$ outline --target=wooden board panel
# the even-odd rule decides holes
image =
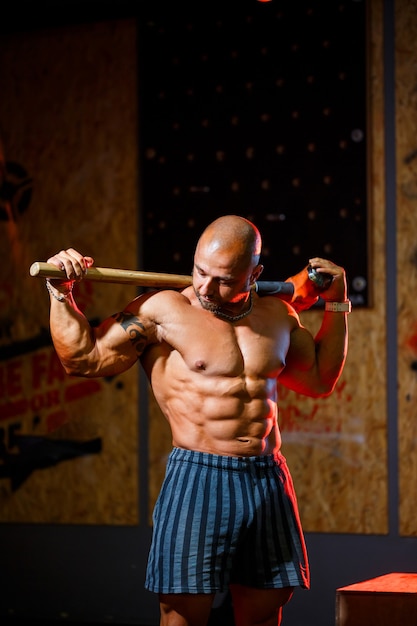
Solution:
[[[400,535],[417,536],[416,500],[417,486],[417,422],[416,418],[417,380],[417,318],[415,305],[417,289],[417,140],[417,96],[414,79],[417,68],[417,5],[416,1],[400,0],[395,3],[395,21],[396,51],[395,68],[396,146],[397,199],[397,262],[398,328],[390,330],[398,333],[398,431],[399,435]]]
[[[372,1],[368,8],[368,92],[369,162],[368,201],[370,208],[370,256],[372,268],[373,307],[366,311],[355,308],[349,318],[349,352],[344,372],[333,395],[323,401],[311,400],[285,391],[281,404],[281,421],[283,432],[283,451],[292,470],[305,530],[313,532],[381,533],[388,532],[387,507],[387,439],[385,351],[386,329],[384,299],[380,296],[385,290],[384,147],[382,28],[382,2]],[[314,331],[318,326],[318,312],[305,312],[302,317],[305,325]]]
[[[10,34],[2,39],[0,81],[3,87],[0,102],[1,132],[6,156],[8,186],[2,189],[0,232],[1,265],[0,270],[1,315],[0,320],[0,425],[2,436],[0,494],[0,521],[109,524],[136,524],[138,520],[137,431],[138,386],[136,369],[112,380],[69,379],[57,362],[48,335],[48,297],[43,280],[29,277],[29,264],[70,246],[95,257],[96,265],[135,268],[137,257],[137,72],[135,20],[121,20]],[[135,288],[84,282],[77,289],[77,301],[89,319],[99,320],[123,308],[135,295]]]

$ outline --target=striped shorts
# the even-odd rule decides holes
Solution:
[[[279,453],[274,456],[236,457],[223,456],[174,448],[169,457],[165,479],[155,506],[153,535],[148,562],[145,586],[148,590],[159,593],[213,593],[225,591],[229,582],[264,589],[294,586],[309,587],[309,568],[293,485],[284,457]]]

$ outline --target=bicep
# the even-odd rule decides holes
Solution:
[[[150,338],[150,324],[146,321],[128,310],[126,310],[114,315],[113,318],[116,324],[119,328],[118,334],[120,335],[122,343],[130,347],[137,359],[142,354],[148,343]]]
[[[126,310],[112,316],[94,329],[95,339],[95,353],[94,360],[98,365],[98,370],[96,374],[102,376],[118,374],[126,370],[136,362],[150,342],[152,334],[150,325],[132,312]]]
[[[121,312],[114,315],[96,329],[96,352],[98,361],[106,364],[97,375],[107,375],[100,373],[109,369],[114,373],[120,373],[133,365],[149,346],[164,340],[164,329],[167,319],[171,319],[173,312],[177,310],[176,316],[181,316],[185,306],[189,308],[189,301],[176,292],[167,291],[163,292],[152,292],[138,297]]]

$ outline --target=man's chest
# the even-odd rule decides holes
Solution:
[[[236,325],[228,324],[220,321],[216,324],[210,324],[207,328],[203,325],[187,329],[187,332],[178,331],[174,340],[168,341],[172,348],[169,354],[170,367],[175,372],[184,368],[189,371],[211,376],[248,376],[269,378],[278,376],[285,364],[285,359],[289,345],[289,333],[286,328],[272,327],[257,328],[248,323]]]

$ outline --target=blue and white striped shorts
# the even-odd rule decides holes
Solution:
[[[154,529],[147,570],[145,586],[148,590],[159,593],[212,593],[225,591],[230,582],[257,588],[278,588],[292,586],[309,587],[309,567],[292,480],[284,458],[279,452],[276,456],[235,457],[223,456],[174,448],[169,457],[165,478],[154,511]]]

